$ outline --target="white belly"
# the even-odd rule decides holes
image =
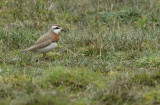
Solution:
[[[55,47],[56,49],[57,43],[53,43],[45,47],[38,50],[37,51],[37,52],[42,53],[46,53],[53,50]]]

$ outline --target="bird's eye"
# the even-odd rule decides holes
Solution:
[[[54,29],[59,29],[59,27],[55,27]]]

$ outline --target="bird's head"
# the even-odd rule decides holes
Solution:
[[[61,31],[65,31],[62,29],[63,28],[58,25],[52,25],[51,29],[54,33],[59,34]]]

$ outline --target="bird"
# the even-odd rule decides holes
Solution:
[[[59,33],[62,31],[66,31],[64,30],[63,30],[61,26],[57,24],[53,24],[48,32],[40,37],[32,46],[28,48],[23,50],[23,52],[27,52],[29,51],[41,53],[43,54],[43,58],[47,57],[46,56],[46,53],[51,51],[55,49],[56,48],[58,44],[57,43],[59,40]]]

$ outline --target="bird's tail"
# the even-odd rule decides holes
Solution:
[[[22,50],[22,52],[27,52],[31,49],[29,48]]]
[[[24,52],[33,51],[36,46],[32,46],[28,48],[21,51]]]

